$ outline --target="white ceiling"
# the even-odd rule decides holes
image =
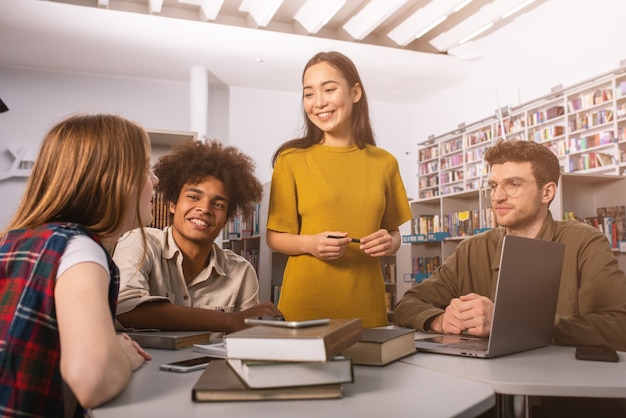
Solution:
[[[368,94],[372,100],[399,103],[413,103],[452,86],[463,79],[471,62],[449,55],[414,51],[415,45],[404,48],[385,46],[375,40],[381,37],[371,35],[369,43],[340,40],[346,36],[336,36],[332,39],[320,36],[308,36],[295,29],[289,34],[285,24],[273,23],[280,31],[256,29],[237,24],[233,17],[223,18],[228,24],[136,12],[84,6],[85,1],[97,4],[97,0],[69,0],[53,1],[31,0],[0,0],[0,66],[113,76],[188,82],[191,67],[200,66],[208,69],[210,84],[288,92],[299,92],[301,71],[307,60],[317,52],[324,50],[338,50],[349,56],[359,68]],[[148,0],[116,0],[123,3],[144,7]],[[353,9],[366,0],[347,0]],[[411,8],[419,7],[426,0],[412,0]],[[231,9],[241,0],[225,0]],[[287,0],[292,6],[301,0]],[[165,0],[164,7],[172,1]]]

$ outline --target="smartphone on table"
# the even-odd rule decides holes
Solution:
[[[610,348],[604,347],[592,347],[580,346],[576,348],[575,355],[576,359],[581,360],[597,361],[614,362],[619,362],[619,357],[616,351]]]
[[[214,359],[214,357],[206,356],[201,357],[193,358],[160,365],[160,370],[176,372],[181,373],[189,372],[206,368],[210,361]]]
[[[265,325],[281,327],[288,328],[302,328],[329,324],[329,318],[324,318],[311,320],[297,321],[287,321],[281,316],[275,316],[273,317],[249,318],[245,318],[244,321],[246,324],[255,325]]]

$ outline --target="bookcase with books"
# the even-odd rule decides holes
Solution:
[[[403,243],[410,244],[410,266],[404,261],[400,274],[404,282],[418,282],[425,279],[447,257],[453,253],[459,241],[468,236],[495,226],[489,200],[481,196],[479,189],[489,173],[483,158],[486,149],[499,140],[521,139],[542,143],[558,156],[562,170],[558,193],[550,208],[555,220],[573,217],[587,223],[613,221],[608,232],[605,225],[597,225],[606,232],[623,269],[626,264],[626,245],[619,243],[626,239],[623,230],[623,207],[626,203],[626,81],[626,61],[620,68],[566,88],[559,86],[546,95],[516,107],[507,106],[497,110],[494,115],[471,124],[461,124],[454,130],[436,137],[432,135],[424,142],[418,145],[417,180],[417,200],[410,202],[414,220],[403,229]]]
[[[154,129],[146,129],[151,143],[151,164],[154,165],[162,155],[166,154],[175,143],[186,140],[198,138],[196,132],[177,131]],[[152,227],[162,229],[171,224],[168,206],[160,193],[157,193],[153,200],[153,222],[148,226]]]
[[[230,250],[246,258],[253,266],[259,274],[261,241],[260,220],[261,213],[260,204],[256,204],[253,213],[248,217],[244,217],[242,213],[238,212],[233,218],[229,220],[222,231],[222,247]]]

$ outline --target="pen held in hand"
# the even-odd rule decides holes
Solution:
[[[341,239],[345,237],[343,237],[332,235],[328,235],[327,238],[336,239]],[[360,243],[360,239],[354,238],[350,238],[352,243]]]

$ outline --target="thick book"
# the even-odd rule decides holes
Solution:
[[[256,389],[263,388],[273,388],[314,385],[323,385],[339,383],[350,383],[354,381],[352,361],[344,356],[336,356],[327,362],[290,362],[245,360],[228,358],[226,361],[239,377],[248,387]]]
[[[376,328],[364,329],[360,341],[342,352],[342,354],[350,358],[354,364],[362,365],[383,366],[401,358],[416,352],[414,341],[415,330],[401,327],[395,327],[393,328]]]
[[[303,328],[285,328],[267,325],[259,325],[229,334],[224,337],[227,350],[227,357],[234,358],[256,360],[289,361],[327,361],[358,341],[361,337],[362,330],[361,319],[331,319],[329,324]]]
[[[152,348],[176,350],[193,346],[195,344],[204,344],[210,342],[211,332],[205,331],[130,331],[124,332],[144,348]]]
[[[281,388],[252,389],[247,386],[228,365],[225,360],[213,360],[201,374],[192,389],[192,401],[197,402],[238,401],[281,400],[323,399],[342,398],[342,384],[302,386]]]

